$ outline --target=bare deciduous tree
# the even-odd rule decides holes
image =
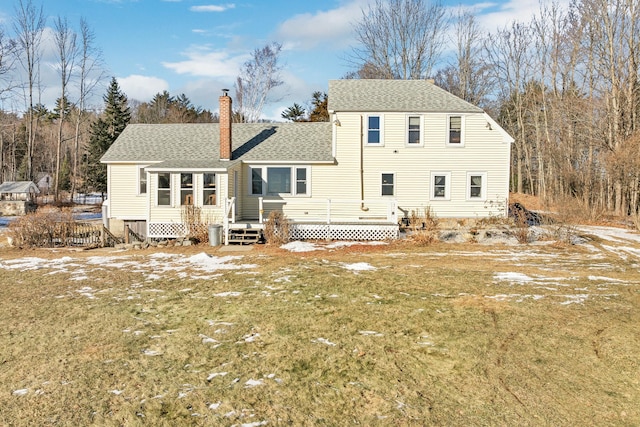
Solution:
[[[16,11],[16,20],[14,25],[14,29],[17,36],[17,44],[19,48],[19,62],[26,73],[28,98],[27,103],[27,150],[26,179],[29,180],[33,179],[33,162],[35,139],[34,124],[35,120],[34,111],[34,92],[39,79],[39,73],[38,68],[41,55],[40,48],[43,33],[45,26],[45,18],[41,5],[38,9],[31,0],[18,0]]]
[[[271,91],[275,88],[283,84],[283,82],[280,77],[281,66],[279,63],[280,53],[282,48],[281,44],[274,42],[254,50],[250,59],[244,64],[235,84],[236,102],[238,114],[240,120],[248,123],[257,122],[260,118],[266,101]]]
[[[358,45],[353,48],[351,58],[357,69],[374,69],[379,78],[394,79],[419,79],[429,77],[444,48],[446,31],[448,27],[446,9],[438,2],[430,3],[426,0],[376,0],[375,3],[362,10],[362,17],[354,26],[355,37]]]
[[[483,57],[483,45],[485,36],[481,31],[474,14],[467,9],[460,8],[455,16],[453,25],[454,29],[456,53],[453,63],[437,72],[434,78],[436,83],[441,87],[467,101],[476,105],[483,106],[487,104],[487,97],[493,92],[494,79],[490,72],[490,67]]]
[[[78,93],[77,110],[75,120],[75,126],[72,171],[71,196],[72,200],[76,190],[80,171],[79,164],[79,160],[81,127],[87,118],[86,109],[86,101],[96,87],[104,77],[104,71],[102,67],[102,56],[101,51],[95,46],[95,36],[85,19],[80,19],[80,32],[78,72]]]
[[[58,17],[54,22],[54,40],[57,53],[57,61],[56,66],[60,79],[60,108],[58,120],[58,129],[56,149],[55,181],[54,194],[55,200],[59,201],[61,155],[63,143],[63,125],[66,118],[67,102],[67,88],[73,72],[78,53],[76,41],[76,34],[69,26],[66,18]]]

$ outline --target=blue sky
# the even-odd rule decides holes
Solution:
[[[173,95],[186,94],[194,105],[217,111],[217,99],[223,88],[232,89],[240,68],[254,49],[273,41],[282,42],[282,78],[285,84],[274,93],[271,102],[265,107],[264,117],[278,119],[282,110],[296,102],[304,105],[316,90],[327,91],[328,80],[343,77],[351,68],[346,58],[354,42],[351,32],[351,23],[361,15],[361,11],[370,0],[230,0],[226,2],[202,0],[48,0],[42,3],[48,26],[52,26],[55,16],[67,17],[70,25],[76,28],[81,17],[85,18],[95,34],[95,44],[102,50],[107,75],[116,77],[128,98],[146,102],[156,93],[167,90]],[[539,6],[529,0],[492,1],[448,0],[444,4],[453,8],[461,5],[474,8],[482,26],[491,31],[516,19],[528,21]],[[51,63],[54,59],[50,37],[43,40],[42,102],[50,107],[55,99],[59,84]],[[11,36],[16,2],[5,0],[0,5],[0,23]],[[93,103],[100,104],[104,89],[100,87]],[[5,109],[23,108],[14,104]]]

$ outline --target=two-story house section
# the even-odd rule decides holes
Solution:
[[[186,234],[185,210],[195,207],[206,221],[223,224],[227,238],[233,228],[251,227],[260,228],[271,210],[282,211],[290,221],[294,238],[342,238],[365,239],[391,238],[397,235],[397,223],[404,217],[428,208],[438,217],[479,217],[505,215],[508,192],[510,146],[513,139],[483,111],[427,81],[337,80],[329,82],[330,123],[232,123],[232,101],[226,92],[220,97],[220,124],[130,124],[103,157],[102,162],[107,164],[108,198],[105,207],[106,218],[112,231],[122,234],[125,224],[148,237],[178,237]]]
[[[427,206],[437,217],[470,218],[505,215],[508,196],[511,137],[483,110],[457,97],[426,80],[335,80],[329,82],[329,109],[333,120],[337,165],[333,173],[354,196],[364,199],[389,198],[396,199],[402,216],[415,210],[422,213]]]

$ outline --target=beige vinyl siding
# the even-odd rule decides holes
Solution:
[[[447,146],[447,113],[420,114],[411,112],[410,115],[421,115],[423,126],[421,130],[424,146],[406,146],[407,119],[408,113],[384,113],[384,146],[363,146],[364,200],[386,199],[390,196],[381,196],[381,173],[394,173],[394,194],[402,211],[410,214],[411,210],[420,211],[429,206],[436,215],[443,217],[479,217],[504,214],[504,207],[508,194],[509,142],[503,142],[503,135],[496,129],[490,130],[483,114],[462,114],[464,147]],[[360,198],[360,117],[367,116],[354,113],[338,113],[341,127],[336,127],[337,137],[337,166],[325,167],[316,165],[313,170],[313,197]],[[450,200],[430,200],[432,171],[451,172]],[[467,200],[467,172],[486,172],[486,200],[474,201]]]
[[[108,196],[109,202],[109,218],[129,220],[142,220],[146,219],[146,194],[138,195],[138,181],[139,165],[131,164],[107,164],[109,180]],[[147,183],[147,191],[149,191],[149,186]]]
[[[148,184],[149,192],[149,222],[154,223],[181,223],[183,218],[180,196],[180,172],[173,172],[171,175],[171,206],[157,206],[158,173],[151,173]],[[203,172],[184,172],[187,173],[193,173],[194,206],[201,208],[201,218],[203,222],[208,223],[221,222],[223,217],[223,198],[227,195],[228,181],[228,175],[225,173],[215,172],[217,184],[216,190],[217,202],[217,206],[203,206],[202,192],[203,186]]]
[[[411,113],[380,113],[383,118],[383,144],[379,146],[363,146],[361,134],[366,131],[366,114],[354,113],[337,113],[340,126],[334,126],[336,142],[336,165],[318,164],[310,166],[310,197],[265,197],[265,200],[277,200],[281,203],[265,203],[264,218],[272,209],[282,209],[291,220],[326,220],[327,199],[333,199],[331,209],[335,217],[347,219],[380,218],[386,215],[389,200],[397,199],[400,210],[398,216],[410,215],[411,211],[422,212],[428,207],[439,217],[481,217],[504,214],[508,186],[509,142],[503,142],[503,134],[496,130],[489,130],[483,113],[462,115],[464,147],[447,146],[448,114]],[[238,186],[242,197],[239,211],[243,219],[258,219],[258,198],[249,194],[249,166],[244,164],[241,174],[242,185]],[[450,173],[449,190],[449,200],[431,200],[431,175],[434,171]],[[485,187],[486,200],[467,200],[467,175],[468,171],[486,174]],[[409,114],[422,116],[421,145],[407,146],[407,118]],[[394,173],[394,196],[381,196],[382,173]],[[361,148],[363,157],[364,195],[368,210],[363,212],[359,203],[344,203],[345,200],[357,201],[361,200],[360,179],[360,158]]]

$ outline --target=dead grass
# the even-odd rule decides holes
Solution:
[[[640,280],[635,261],[604,252],[598,254],[575,247],[482,248],[474,244],[417,246],[400,242],[386,246],[354,246],[341,250],[294,254],[267,246],[226,261],[226,267],[209,273],[196,270],[196,264],[185,262],[170,270],[176,259],[214,250],[200,247],[152,253],[0,251],[0,425],[229,425],[267,422],[271,425],[640,425],[640,391],[637,326],[640,321]],[[11,268],[11,259],[44,258],[40,269]],[[500,279],[497,273],[519,273],[533,280]],[[72,257],[65,269],[54,266],[62,256]],[[94,263],[96,255],[116,257]],[[348,269],[358,264],[372,269]]]

